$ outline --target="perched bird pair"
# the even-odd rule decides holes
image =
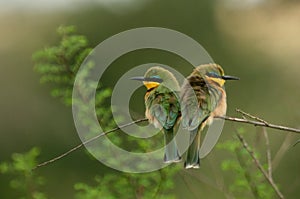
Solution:
[[[157,128],[162,128],[164,134],[166,147],[165,149],[164,162],[168,163],[177,162],[181,160],[174,138],[176,129],[181,121],[182,125],[190,132],[190,141],[184,168],[199,168],[200,164],[199,152],[200,148],[200,141],[201,133],[206,125],[210,125],[215,116],[221,116],[225,115],[227,106],[226,101],[226,93],[224,89],[224,84],[226,80],[238,80],[239,78],[231,76],[226,76],[221,66],[216,64],[206,64],[196,67],[194,70],[185,80],[181,88],[173,74],[167,70],[161,67],[152,67],[145,73],[144,77],[134,77],[133,80],[141,80],[147,89],[145,97],[145,102],[146,110],[145,114],[149,121]]]

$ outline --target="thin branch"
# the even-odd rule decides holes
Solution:
[[[300,140],[297,140],[293,145],[294,148],[299,142],[300,144]]]
[[[160,168],[159,172],[160,176],[160,179],[158,183],[157,188],[154,194],[153,198],[157,198],[158,197],[162,187],[162,184],[165,182],[163,182],[165,179],[165,177],[162,170]]]
[[[257,187],[255,183],[252,178],[253,175],[252,174],[248,169],[245,169],[244,174],[244,176],[247,181],[249,186],[252,193],[255,198],[259,198],[259,192]],[[243,147],[237,147],[235,150],[236,155],[239,165],[243,168],[247,168],[247,166],[246,161],[241,152],[241,148]]]
[[[254,153],[249,147],[249,146],[243,137],[238,133],[236,133],[236,134],[238,138],[242,144],[243,146],[249,154],[254,161],[254,162],[256,166],[261,172],[272,187],[277,195],[280,199],[284,199],[285,198],[277,186],[274,182],[272,176],[269,176],[267,172],[264,169],[262,165],[259,160],[255,157]]]
[[[142,119],[136,120],[132,122],[122,125],[108,131],[102,133],[85,141],[69,150],[66,152],[56,157],[45,162],[39,164],[31,170],[34,170],[40,167],[47,165],[60,159],[68,155],[74,151],[82,147],[82,146],[87,144],[103,136],[113,132],[129,126],[134,124],[146,121],[148,121],[148,119],[144,118]]]
[[[244,117],[242,118],[237,118],[226,116],[215,116],[215,118],[223,119],[225,120],[242,123],[251,124],[255,126],[262,126],[275,129],[297,133],[300,133],[300,129],[297,129],[278,125],[272,124],[269,123],[257,117],[253,116],[238,109],[236,110],[244,116],[247,116],[256,120],[249,120]],[[145,121],[149,120],[145,118],[143,119],[137,120],[120,126],[110,130],[102,133],[88,140],[87,140],[80,144],[72,148],[66,152],[54,158],[39,164],[31,170],[35,170],[37,168],[47,165],[60,159],[66,156],[80,148],[84,145],[89,143],[101,137],[118,130],[122,128],[127,127],[131,125]]]
[[[272,124],[271,123],[267,123],[267,124],[264,122],[257,121],[245,119],[240,118],[236,118],[227,116],[216,116],[215,118],[223,119],[226,120],[236,122],[250,124],[256,126],[261,126],[276,129],[286,131],[297,133],[299,133],[300,135],[300,129],[297,129],[284,126]]]
[[[281,145],[274,156],[273,160],[272,161],[273,172],[275,170],[284,156],[286,152],[290,149],[290,146],[292,142],[294,137],[292,133],[289,133],[285,136],[284,140],[283,140]]]
[[[263,123],[267,126],[269,126],[269,123],[262,119],[256,116],[254,116],[239,109],[236,109],[237,112],[243,114],[241,115],[246,116],[250,118]],[[244,118],[245,120],[245,117]]]
[[[263,126],[263,134],[265,138],[266,146],[267,149],[266,150],[267,161],[268,167],[268,173],[269,177],[273,178],[272,177],[272,160],[270,147],[268,134],[265,128]]]

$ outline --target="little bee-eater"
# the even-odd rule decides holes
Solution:
[[[152,67],[145,73],[144,77],[134,77],[130,79],[142,81],[146,87],[147,91],[145,95],[145,104],[146,108],[145,115],[152,124],[157,128],[162,128],[164,134],[166,149],[165,147],[164,162],[167,163],[177,162],[181,160],[174,137],[175,135],[175,130],[179,124],[179,122],[181,115],[180,110],[179,95],[180,88],[178,83],[176,79],[172,73],[165,69],[161,67],[155,66],[157,67]]]
[[[201,133],[206,125],[210,125],[212,123],[214,116],[225,116],[227,107],[226,98],[226,93],[224,89],[224,84],[226,80],[238,80],[239,78],[231,76],[224,75],[224,71],[220,65],[214,64],[205,64],[197,67],[194,70],[187,78],[183,84],[181,90],[181,101],[182,123],[183,127],[187,129],[190,133],[190,144],[187,153],[185,164],[184,163],[185,168],[199,168],[200,166],[199,149],[200,151],[200,141]]]

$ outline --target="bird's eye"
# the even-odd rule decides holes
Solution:
[[[218,78],[221,76],[219,75],[215,72],[209,72],[208,71],[207,76],[211,77]]]

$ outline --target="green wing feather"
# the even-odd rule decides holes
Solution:
[[[164,129],[168,129],[173,128],[177,120],[177,119],[180,115],[180,106],[179,101],[176,94],[174,92],[163,90],[157,89],[150,94],[146,101],[146,105],[150,111],[150,114],[154,116],[159,122]]]
[[[181,160],[174,137],[175,135],[174,128],[180,118],[180,104],[176,93],[162,87],[160,87],[150,92],[146,101],[146,106],[149,110],[151,115],[158,121],[163,128],[164,135],[166,148],[165,147],[164,162],[167,163],[177,162]]]

